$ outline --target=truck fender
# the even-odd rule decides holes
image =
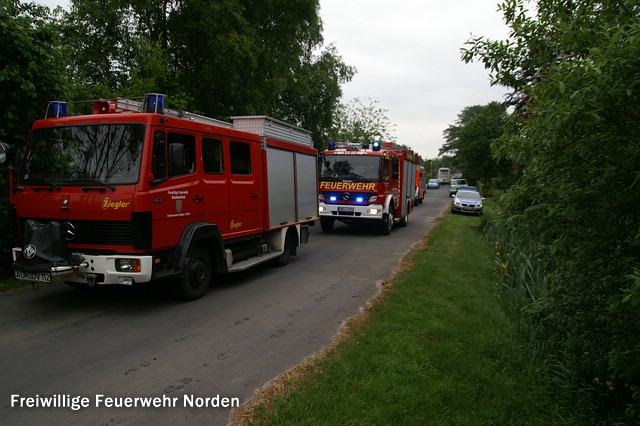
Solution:
[[[191,251],[198,243],[202,243],[211,254],[214,264],[214,271],[219,272],[226,272],[227,266],[224,254],[224,245],[220,231],[217,225],[206,222],[196,222],[188,225],[185,229],[179,241],[175,251],[171,268],[175,272],[181,272],[185,266],[188,256]]]
[[[395,212],[396,207],[393,199],[393,195],[388,195],[385,201],[384,206],[384,213],[388,213],[390,211]]]
[[[283,251],[286,243],[287,238],[291,238],[291,255],[297,255],[297,248],[300,243],[300,239],[298,230],[296,226],[291,226],[286,228],[281,228],[271,233],[267,236],[267,240],[268,244],[273,250],[278,251]]]

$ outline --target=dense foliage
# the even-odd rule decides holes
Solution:
[[[524,0],[508,0],[499,5],[511,30],[507,41],[492,41],[482,38],[471,40],[465,54],[465,60],[481,59],[491,71],[494,82],[513,88],[509,133],[494,144],[494,154],[518,163],[524,170],[521,180],[501,199],[501,211],[486,224],[495,240],[505,290],[519,319],[543,353],[552,357],[558,384],[593,403],[592,420],[638,422],[640,418],[640,307],[638,300],[640,248],[640,31],[640,3],[632,0],[538,0],[530,12]]]
[[[312,130],[316,144],[323,140],[332,124],[332,115],[341,97],[340,84],[351,79],[355,70],[344,64],[333,45],[322,49],[322,26],[318,11],[319,0],[287,0],[251,1],[229,0],[73,0],[71,10],[65,17],[65,37],[73,51],[70,72],[78,93],[86,97],[109,96],[115,93],[133,96],[149,92],[167,93],[170,102],[177,102],[179,107],[222,119],[237,115],[269,115]]]

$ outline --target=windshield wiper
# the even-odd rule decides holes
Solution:
[[[80,188],[84,191],[94,190],[94,189],[103,191],[104,193],[104,188],[109,188],[112,192],[116,190],[115,186],[109,184],[99,180],[95,179],[80,179],[76,180],[70,181],[68,183],[80,184],[91,185],[91,186]],[[101,188],[93,188],[98,185]]]
[[[61,191],[61,187],[57,184],[53,182],[46,179],[40,178],[36,178],[34,179],[30,179],[25,181],[25,183],[35,185],[41,185],[43,184],[48,186],[46,187],[37,187],[33,189],[36,191],[45,190],[52,191],[54,187],[57,191]]]

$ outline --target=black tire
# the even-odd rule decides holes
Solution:
[[[174,291],[177,297],[187,301],[199,299],[205,295],[210,285],[212,277],[212,264],[211,257],[208,251],[200,246],[195,246],[192,250],[188,257],[190,261],[185,267],[181,276],[174,286]]]
[[[328,233],[332,232],[334,226],[335,220],[336,219],[330,218],[320,218],[320,222],[322,231],[326,233]]]
[[[295,239],[296,232],[291,228],[289,228],[286,234],[284,247],[283,252],[279,257],[275,258],[272,262],[273,266],[281,267],[287,265],[293,252],[293,248],[295,244]]]
[[[385,235],[390,235],[392,227],[393,227],[394,219],[393,213],[390,211],[389,213],[385,215],[383,213],[382,226],[382,234]]]
[[[407,206],[407,212],[403,218],[399,221],[399,226],[401,227],[405,227],[408,225],[409,221],[409,216],[410,206]]]

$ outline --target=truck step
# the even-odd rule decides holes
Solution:
[[[271,252],[262,255],[253,257],[233,264],[228,270],[229,273],[242,271],[252,267],[256,265],[276,258],[280,256],[283,252]]]

